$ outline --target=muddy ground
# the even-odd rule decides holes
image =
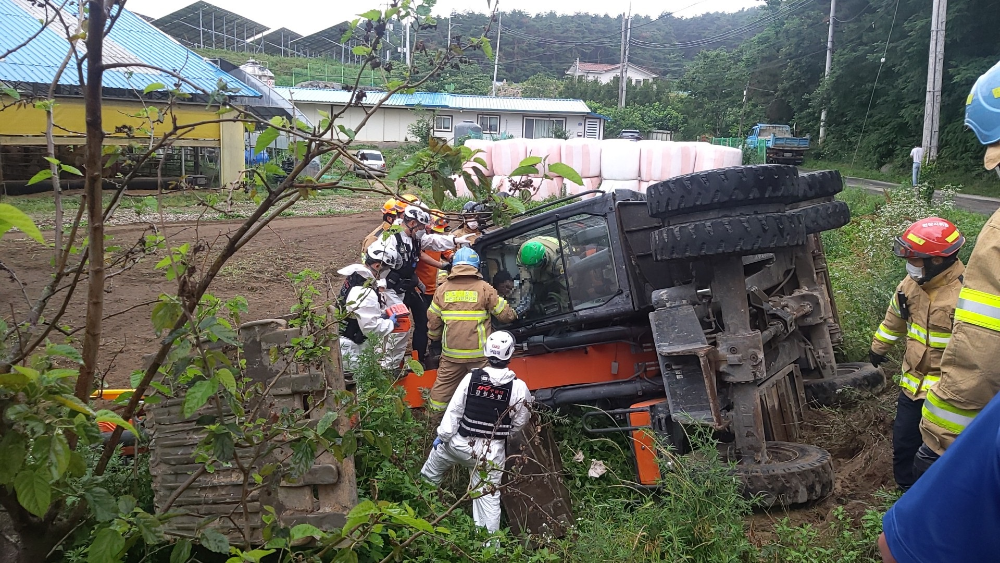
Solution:
[[[286,274],[309,269],[330,275],[331,280],[336,278],[336,269],[357,261],[363,237],[380,221],[377,211],[345,215],[279,218],[260,233],[227,263],[211,287],[210,293],[221,299],[242,295],[249,303],[248,320],[286,315],[294,301],[294,292]],[[154,269],[154,265],[167,254],[162,250],[108,281],[104,307],[105,315],[100,370],[105,379],[105,387],[127,387],[131,372],[142,367],[142,355],[154,352],[157,346],[150,319],[153,304],[161,293],[177,293],[176,282],[166,280],[163,272]],[[14,271],[30,297],[35,300],[49,279],[52,251],[18,235],[7,235],[0,246],[0,261]],[[169,246],[198,241],[216,247],[223,246],[228,235],[240,225],[240,221],[166,223],[165,232]],[[12,309],[17,319],[25,318],[26,302],[16,283],[4,275],[0,280],[0,306],[8,318]],[[125,249],[150,231],[148,225],[108,226],[109,245],[118,245]],[[86,284],[81,284],[60,323],[69,327],[82,327],[84,323]],[[327,293],[327,284],[322,279],[320,289]]]
[[[224,268],[209,292],[224,300],[242,294],[248,301],[250,310],[245,319],[260,319],[287,314],[295,298],[287,274],[309,269],[327,274],[319,286],[330,300],[338,279],[334,270],[357,260],[362,239],[380,220],[376,210],[359,213],[329,216],[280,218],[263,231]],[[768,538],[775,522],[786,516],[794,523],[824,524],[829,521],[836,506],[843,506],[851,517],[859,520],[867,508],[882,505],[875,492],[893,488],[891,469],[891,429],[896,391],[889,389],[876,396],[860,397],[847,407],[811,411],[806,440],[826,449],[833,455],[837,476],[834,494],[818,503],[785,513],[779,510],[754,514],[750,521],[750,536],[760,542]],[[100,370],[104,374],[106,387],[127,387],[131,371],[141,368],[143,355],[154,351],[157,344],[150,321],[152,305],[160,294],[175,292],[177,287],[152,267],[166,254],[162,251],[110,280],[105,298],[105,326]],[[0,261],[14,270],[30,296],[36,297],[48,279],[51,252],[21,236],[8,234],[0,245]],[[171,245],[197,241],[217,246],[241,223],[237,221],[167,223],[165,232]],[[25,301],[15,282],[0,276],[0,306],[8,317],[11,308],[19,319],[25,315]],[[149,231],[147,225],[133,224],[107,228],[115,243],[125,248]],[[82,286],[61,323],[73,327],[81,327],[85,318]]]

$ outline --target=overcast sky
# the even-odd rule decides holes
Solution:
[[[213,4],[274,28],[286,27],[302,34],[308,34],[354,18],[358,14],[380,5],[378,0],[213,0],[208,0]],[[650,16],[654,16],[666,11],[675,11],[679,17],[688,17],[707,12],[730,12],[764,3],[756,0],[633,0],[631,4],[633,13]],[[628,2],[611,2],[607,0],[560,0],[553,2],[540,2],[536,0],[502,0],[501,10],[521,10],[531,13],[554,11],[564,13],[618,14],[628,9]],[[161,17],[192,3],[194,0],[127,0],[126,7],[141,14],[153,17]],[[486,0],[439,0],[435,9],[435,14],[445,16],[452,11],[487,11]]]

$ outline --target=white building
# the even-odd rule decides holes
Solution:
[[[478,123],[483,129],[484,137],[547,138],[560,128],[566,131],[569,137],[603,138],[604,117],[592,112],[582,100],[491,97],[487,96],[419,92],[411,94],[392,94],[357,134],[356,140],[366,142],[398,142],[414,140],[407,128],[425,114],[433,118],[435,136],[453,141],[455,126],[464,121]],[[351,92],[339,90],[295,88],[275,88],[277,92],[289,100],[313,123],[321,122],[320,110],[332,115],[344,109],[351,102]],[[366,113],[362,107],[348,107],[337,123],[356,130]],[[362,105],[370,108],[385,97],[384,92],[367,92]]]
[[[577,60],[565,73],[575,78],[580,77],[598,81],[603,84],[609,83],[616,77],[620,77],[621,63],[606,64],[581,62]],[[631,84],[640,85],[644,82],[659,77],[647,69],[628,63],[626,71],[626,76]]]

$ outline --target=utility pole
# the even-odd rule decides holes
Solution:
[[[940,126],[940,111],[942,92],[943,64],[945,41],[945,29],[947,9],[947,0],[933,0],[927,84],[922,142],[926,162],[935,162],[938,152],[938,146]]]
[[[405,43],[405,50],[406,64],[408,67],[411,66],[412,60],[411,61],[410,42],[410,25],[408,20],[404,23]]]
[[[621,63],[620,70],[619,95],[619,107],[623,108],[625,104],[627,87],[628,73],[627,74],[630,42],[631,18],[630,12],[627,16],[623,13],[622,28]]]
[[[446,48],[450,49],[451,40],[452,22],[452,15],[449,15],[448,22],[448,33],[447,38]]]
[[[492,96],[496,97],[496,86],[498,71],[498,63],[500,48],[500,36],[502,24],[502,12],[498,12],[497,42],[495,50],[495,57],[494,70],[492,84]]]
[[[832,59],[834,43],[834,30],[836,7],[836,0],[831,0],[830,5],[829,24],[827,48],[825,65],[824,82],[828,82],[832,69]],[[821,112],[821,118],[818,143],[821,147],[825,140],[826,134],[827,108],[824,106]]]
[[[748,98],[748,95],[750,79],[748,79],[746,86],[744,90],[743,95],[742,107],[740,115],[739,130],[738,137],[742,139],[743,137],[743,132],[745,109]],[[821,136],[823,130],[821,125]]]

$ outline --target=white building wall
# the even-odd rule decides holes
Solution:
[[[408,108],[384,108],[375,113],[359,132],[358,128],[364,117],[364,112],[361,108],[351,107],[337,120],[337,124],[356,131],[356,140],[362,142],[394,142],[413,141],[407,128],[418,120],[418,113]],[[465,120],[470,120],[478,124],[480,115],[499,115],[500,133],[505,132],[516,138],[523,138],[525,117],[550,118],[565,119],[565,127],[571,138],[584,136],[586,116],[581,114],[529,114],[509,112],[485,112],[469,110],[441,110],[434,113],[438,116],[452,116],[452,130],[435,130],[433,135],[453,142],[455,126]],[[317,103],[296,102],[297,108],[314,124],[318,125],[323,118],[318,112],[322,111],[332,115],[343,107]]]

